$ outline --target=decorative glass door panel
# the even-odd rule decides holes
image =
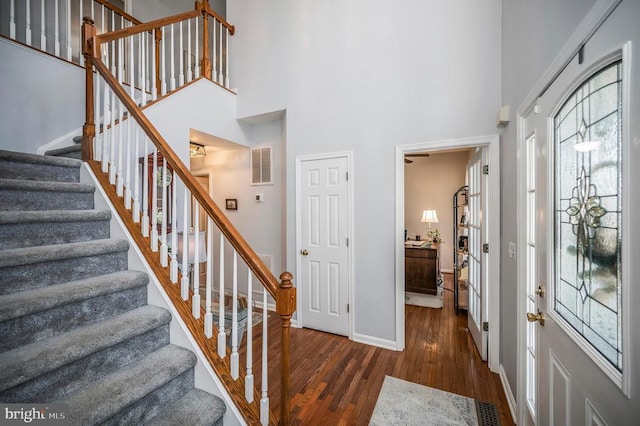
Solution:
[[[618,61],[599,71],[585,82],[568,98],[554,118],[555,159],[555,273],[553,309],[619,372],[622,368],[621,286],[622,160],[621,137],[621,62]]]

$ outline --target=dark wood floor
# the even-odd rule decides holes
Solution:
[[[480,359],[466,326],[467,314],[455,315],[452,292],[444,291],[444,309],[435,309],[406,305],[406,349],[402,352],[387,350],[354,342],[343,337],[307,329],[292,329],[292,423],[298,425],[367,425],[371,416],[385,375],[387,375],[496,404],[500,412],[501,425],[505,426],[514,425],[498,375],[490,372],[486,363]],[[280,389],[278,385],[280,366],[279,360],[273,358],[270,362],[269,380],[271,387],[269,394],[271,407],[279,407]],[[269,324],[270,353],[277,353],[276,348],[280,343],[279,322],[272,312]],[[452,286],[450,274],[445,274],[445,288]],[[255,349],[259,350],[260,340],[256,334]],[[259,370],[254,372],[257,383],[261,374]]]

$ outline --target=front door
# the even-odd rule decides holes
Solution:
[[[535,235],[529,242],[534,252],[535,280],[528,292],[529,307],[528,320],[535,324],[535,330],[528,335],[535,339],[533,360],[536,382],[535,412],[523,422],[544,425],[617,425],[636,424],[640,415],[638,394],[637,353],[630,355],[639,348],[640,334],[630,329],[631,319],[638,319],[637,310],[628,303],[637,290],[634,278],[640,271],[638,265],[630,265],[630,243],[633,226],[629,212],[638,207],[639,191],[626,185],[638,185],[631,177],[634,165],[630,158],[638,159],[639,148],[629,141],[639,139],[638,125],[624,117],[637,117],[640,111],[627,111],[633,104],[624,94],[639,81],[633,81],[638,71],[631,73],[631,43],[626,43],[630,36],[640,42],[637,21],[628,17],[640,15],[640,2],[623,1],[584,47],[584,55],[577,55],[539,99],[532,146],[535,150],[533,166],[535,181],[531,188],[535,205]]]
[[[347,180],[348,164],[348,157],[334,157],[301,161],[298,175],[300,243],[299,251],[301,271],[298,281],[302,302],[302,322],[305,327],[347,336],[349,332],[349,275],[348,235],[349,196]]]
[[[468,167],[468,202],[469,206],[468,227],[469,236],[468,259],[468,295],[469,299],[468,310],[468,327],[482,360],[487,361],[488,335],[482,324],[487,323],[486,301],[487,283],[485,278],[487,261],[484,246],[486,238],[484,215],[486,211],[485,203],[486,179],[485,168],[486,164],[485,153],[487,148],[479,147],[469,160]]]

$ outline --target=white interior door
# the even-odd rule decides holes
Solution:
[[[488,335],[483,325],[487,320],[485,297],[487,286],[485,276],[486,254],[483,247],[485,243],[485,221],[483,215],[485,210],[486,178],[482,168],[486,165],[485,157],[486,147],[477,149],[469,160],[468,167],[468,179],[469,183],[468,198],[469,209],[468,226],[469,239],[468,258],[468,296],[469,300],[468,311],[468,327],[481,357],[485,362],[487,359]]]
[[[637,393],[638,375],[635,375],[636,392],[629,394],[633,379],[629,374],[629,365],[638,361],[629,359],[634,348],[639,348],[639,333],[629,332],[631,314],[627,298],[636,297],[627,283],[639,268],[629,264],[630,205],[638,205],[638,190],[628,190],[631,172],[626,156],[639,152],[637,147],[633,148],[628,139],[639,137],[638,126],[625,119],[638,115],[627,110],[632,105],[624,95],[626,89],[638,84],[631,69],[631,44],[624,44],[629,36],[640,42],[637,19],[640,14],[640,3],[623,1],[585,46],[583,64],[576,56],[539,100],[535,134],[535,197],[536,201],[535,246],[535,276],[545,291],[533,297],[529,320],[537,320],[534,333],[537,388],[536,422],[541,425],[617,425],[636,424],[640,415]]]
[[[348,220],[349,208],[347,176],[348,168],[348,157],[337,157],[311,160],[301,162],[298,176],[299,200],[300,247],[299,251],[301,271],[298,281],[302,300],[302,326],[345,336],[349,334],[349,289]]]

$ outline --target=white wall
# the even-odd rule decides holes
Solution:
[[[429,140],[465,137],[495,133],[495,114],[500,104],[500,2],[496,0],[482,2],[464,1],[397,2],[356,0],[347,2],[274,0],[269,2],[232,2],[227,5],[227,18],[240,29],[231,41],[231,64],[232,86],[238,88],[238,115],[243,117],[286,108],[287,266],[296,276],[294,162],[297,155],[349,150],[354,152],[354,285],[355,333],[395,342],[394,250],[395,146]]]
[[[37,148],[79,128],[84,124],[85,105],[84,68],[68,63],[0,38],[0,115],[0,149],[31,153],[36,153]]]
[[[513,394],[517,396],[517,321],[513,320],[517,315],[516,263],[507,256],[508,242],[516,242],[518,219],[516,215],[516,183],[517,179],[516,162],[516,135],[515,114],[521,103],[533,87],[593,4],[594,0],[577,0],[532,2],[524,0],[503,0],[502,21],[503,32],[502,57],[502,105],[510,105],[511,122],[502,132],[502,180],[501,187],[503,204],[502,213],[501,245],[503,249],[501,255],[501,274],[502,278],[501,295],[501,362],[509,382]]]
[[[422,239],[427,239],[428,224],[420,222],[423,210],[428,209],[435,209],[440,223],[432,224],[432,229],[438,229],[444,242],[441,246],[440,255],[441,269],[453,269],[453,250],[456,243],[453,237],[453,195],[460,187],[465,185],[466,167],[469,155],[467,150],[462,152],[444,153],[440,154],[432,153],[430,157],[411,157],[413,163],[405,165],[405,228],[407,229],[409,238],[415,238],[416,234],[421,235]]]

